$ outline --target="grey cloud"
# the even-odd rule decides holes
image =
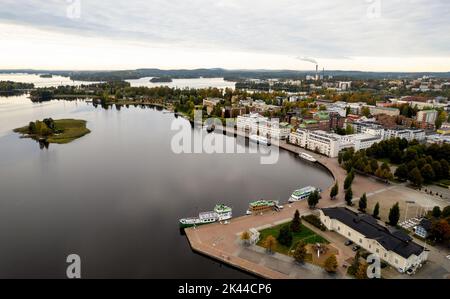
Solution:
[[[320,58],[363,56],[447,56],[450,52],[450,40],[447,35],[450,30],[448,18],[450,14],[450,3],[446,0],[371,0],[381,2],[380,18],[369,18],[367,14],[370,2],[365,0],[348,0],[344,1],[324,0],[309,1],[301,0],[161,0],[107,0],[81,0],[81,18],[75,20],[67,18],[66,13],[68,2],[64,0],[36,1],[29,0],[2,0],[0,11],[0,22],[18,23],[33,27],[82,35],[101,36],[126,40],[144,42],[151,44],[160,43],[175,47],[180,46],[229,50],[242,50]]]

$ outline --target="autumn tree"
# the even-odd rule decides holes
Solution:
[[[274,252],[277,246],[277,240],[271,235],[269,235],[265,240],[263,244],[263,247],[266,248],[267,252],[272,253]]]
[[[307,245],[303,242],[299,242],[294,252],[293,256],[296,262],[300,263],[304,263],[307,253],[306,246]]]
[[[325,260],[324,266],[325,270],[329,273],[336,273],[337,267],[338,269],[338,264],[336,256],[333,254]]]

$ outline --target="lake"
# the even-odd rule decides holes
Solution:
[[[178,88],[182,89],[187,88],[199,89],[204,88],[217,88],[221,89],[230,88],[234,89],[236,82],[232,82],[226,81],[222,78],[205,78],[183,79],[175,79],[171,82],[158,83],[154,83],[150,82],[151,77],[147,77],[134,80],[125,80],[130,83],[132,87],[150,87],[167,86],[173,88]]]
[[[278,164],[261,166],[258,154],[175,154],[171,149],[171,139],[177,132],[170,130],[175,115],[157,109],[134,107],[117,109],[113,107],[107,110],[82,101],[54,101],[43,103],[32,103],[25,95],[0,99],[0,278],[66,278],[66,256],[75,253],[82,258],[82,278],[245,278],[250,276],[192,252],[186,239],[178,230],[178,219],[210,210],[218,203],[231,205],[235,216],[244,215],[250,201],[265,199],[287,200],[294,189],[308,185],[325,188],[332,184],[332,179],[326,171],[305,163],[290,152],[281,151]],[[44,117],[85,119],[92,133],[67,145],[50,145],[48,149],[41,149],[35,141],[21,138],[10,130]]]

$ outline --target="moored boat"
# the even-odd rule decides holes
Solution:
[[[307,186],[307,187],[302,188],[294,191],[291,196],[289,200],[290,203],[304,200],[308,198],[313,192],[318,191],[320,194],[321,190],[322,189],[311,186]]]
[[[250,135],[249,137],[250,141],[255,142],[255,143],[270,146],[271,144],[271,143],[269,139],[265,137],[256,135]]]
[[[315,163],[318,161],[312,156],[306,153],[303,152],[299,154],[299,157],[310,162]]]
[[[224,221],[232,219],[232,210],[230,207],[223,205],[215,205],[214,211],[204,212],[200,213],[198,217],[185,218],[179,219],[179,224],[180,228],[185,228],[197,226],[214,223],[220,221]]]
[[[266,200],[258,200],[260,201],[251,202],[249,205],[249,209],[246,214],[248,215],[257,214],[263,213],[280,209],[279,203],[278,201]]]

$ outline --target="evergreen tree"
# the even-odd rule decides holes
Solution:
[[[389,216],[389,224],[392,226],[397,226],[398,222],[400,218],[400,212],[399,203],[397,203],[390,209]]]
[[[367,197],[365,192],[362,197],[360,199],[359,204],[359,208],[361,211],[365,213],[367,208]]]
[[[292,241],[293,237],[289,225],[285,225],[280,229],[279,234],[277,240],[280,244],[285,246],[289,247],[292,245]]]
[[[298,210],[296,210],[293,220],[291,224],[291,231],[294,232],[300,232],[301,228],[301,221],[300,214]]]
[[[330,194],[330,198],[333,199],[335,199],[339,192],[339,188],[338,183],[336,183],[331,190]]]
[[[313,209],[316,207],[320,199],[320,195],[318,191],[317,190],[310,194],[310,196],[308,198],[308,203],[310,208]]]
[[[374,208],[373,214],[372,214],[374,218],[378,218],[377,219],[379,218],[380,205],[377,201],[377,203]]]
[[[348,206],[352,206],[353,204],[352,199],[353,201],[353,192],[351,187],[346,191],[345,196],[345,201],[346,201]]]

